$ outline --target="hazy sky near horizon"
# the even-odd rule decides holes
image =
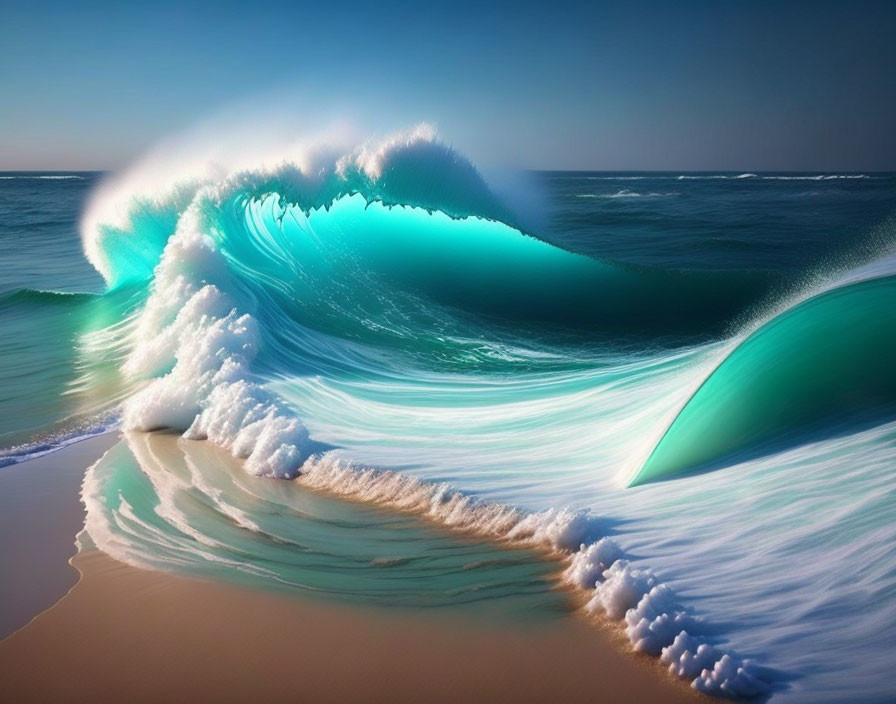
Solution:
[[[443,137],[483,165],[557,169],[896,170],[896,3],[864,0],[845,2],[705,2],[477,3],[231,2],[0,2],[0,169],[101,169],[121,167],[160,139],[239,104],[243,121],[257,119],[260,126],[275,113],[302,124],[305,118],[361,121],[377,131],[404,127],[423,120],[436,124]]]

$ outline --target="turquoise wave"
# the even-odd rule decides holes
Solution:
[[[690,398],[632,481],[632,485],[733,462],[793,446],[812,439],[854,429],[857,424],[878,422],[896,413],[896,370],[892,363],[896,350],[896,277],[890,276],[850,284],[807,299],[767,322],[740,344],[718,367]]]
[[[242,186],[223,201],[203,201],[204,217],[213,222],[210,233],[237,278],[236,286],[258,302],[257,314],[272,318],[271,329],[298,324],[308,330],[456,362],[468,358],[465,349],[452,349],[452,343],[474,334],[492,341],[523,340],[551,348],[562,342],[578,346],[609,342],[626,345],[638,341],[667,345],[721,334],[731,317],[743,314],[768,286],[763,276],[707,272],[679,272],[613,264],[563,250],[508,224],[479,215],[456,217],[445,211],[406,205],[395,206],[360,194],[342,196],[326,205],[310,208],[288,201],[282,193],[247,190]],[[102,240],[111,288],[152,280],[152,272],[181,214],[174,205],[170,214],[150,216],[139,207],[128,231],[103,230]],[[293,363],[307,351],[293,346],[290,352]]]

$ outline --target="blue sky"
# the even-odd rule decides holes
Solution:
[[[375,129],[398,128],[423,120],[435,123],[443,136],[482,164],[542,168],[599,169],[738,169],[849,170],[896,169],[896,2],[693,2],[491,3],[486,7],[460,2],[379,3],[193,2],[0,2],[0,169],[119,168],[161,138],[238,103],[262,120],[274,113],[310,114],[368,120]]]

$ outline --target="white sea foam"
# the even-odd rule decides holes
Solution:
[[[750,173],[744,173],[739,175],[717,174],[700,174],[702,175],[686,174],[680,175],[676,178],[679,180],[722,180],[755,178],[757,175]]]
[[[25,443],[8,447],[0,450],[0,467],[5,467],[41,457],[54,453],[79,442],[110,432],[118,427],[119,420],[116,414],[112,413],[86,419],[70,429],[64,429]]]
[[[851,180],[863,180],[873,178],[866,174],[820,174],[816,175],[764,175],[760,178],[764,180],[782,180],[787,181],[792,180],[803,181],[801,180],[820,181]]]
[[[651,570],[635,568],[625,559],[617,558],[603,573],[596,583],[593,595],[586,606],[586,611],[601,613],[611,620],[624,622],[626,634],[634,650],[658,656],[673,675],[692,680],[692,687],[711,695],[735,698],[752,697],[768,693],[771,687],[766,674],[753,661],[741,659],[689,634],[703,627],[702,620],[681,609],[670,586],[659,582]],[[572,557],[572,565],[565,576],[576,584],[582,574],[578,567],[590,561],[584,556],[591,549],[583,545],[579,554]]]
[[[601,538],[600,540],[589,545],[582,544],[577,552],[572,556],[570,565],[564,574],[564,579],[573,586],[583,589],[592,589],[603,577],[605,571],[622,557],[622,553],[617,544],[611,538]]]
[[[571,551],[596,532],[594,519],[586,512],[566,509],[551,509],[538,513],[528,513],[507,505],[483,500],[458,491],[447,484],[434,484],[394,471],[357,466],[331,453],[310,457],[300,469],[300,481],[305,486],[351,500],[369,503],[400,511],[422,515],[445,526],[518,545],[529,545],[551,551]]]
[[[694,618],[679,608],[672,590],[667,584],[657,584],[642,596],[635,608],[630,609],[625,613],[626,632],[635,649],[655,655],[659,655],[664,647],[670,645],[678,634],[687,630],[693,630],[699,627],[699,622]]]
[[[682,631],[676,636],[671,644],[663,648],[660,657],[660,661],[668,666],[669,672],[678,677],[692,679],[698,676],[706,669],[712,669],[721,656],[716,648],[702,640]]]
[[[225,263],[210,238],[201,232],[200,206],[206,196],[202,194],[191,206],[168,245],[158,266],[151,293],[136,329],[136,343],[123,369],[132,376],[157,376],[125,402],[123,416],[125,429],[149,430],[172,427],[195,439],[210,439],[246,461],[247,470],[259,476],[293,477],[306,457],[307,432],[298,419],[288,413],[281,402],[254,379],[250,367],[259,347],[259,334],[255,319],[247,313],[239,313],[232,298],[216,286],[227,278]]]
[[[806,180],[819,181],[842,180],[850,180],[867,179],[871,177],[866,174],[831,174],[797,175],[760,174],[750,173],[743,173],[738,175],[720,174],[685,174],[675,177],[679,180],[741,180],[746,179],[769,180]]]
[[[594,593],[586,608],[589,612],[601,612],[614,621],[623,619],[628,611],[636,607],[644,595],[648,593],[658,583],[656,578],[650,570],[633,568],[626,560],[617,560],[602,574],[603,580],[596,584]]]
[[[766,694],[770,691],[770,686],[763,680],[757,667],[752,660],[740,660],[729,654],[725,654],[715,662],[712,668],[705,668],[692,684],[693,688],[705,693],[717,696],[725,696],[734,699],[751,698]]]
[[[438,135],[435,127],[427,123],[420,123],[408,131],[400,132],[381,141],[369,141],[360,147],[353,153],[343,157],[337,162],[336,169],[337,173],[344,176],[352,165],[365,173],[371,180],[377,180],[382,176],[384,169],[392,157],[397,151],[407,149],[416,145],[437,143]]]

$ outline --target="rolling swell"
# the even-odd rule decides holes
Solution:
[[[0,293],[0,307],[10,306],[8,307],[24,306],[29,304],[55,306],[78,306],[95,299],[97,295],[88,293],[79,293],[61,292],[27,288],[20,288]]]
[[[832,433],[847,432],[862,424],[878,422],[896,413],[896,373],[891,362],[896,351],[896,324],[891,313],[896,307],[896,276],[890,275],[847,284],[805,300],[764,324],[737,347],[706,380],[679,413],[634,479],[632,485],[742,460],[801,444],[815,436],[830,437]]]
[[[124,391],[114,381],[122,355],[121,340],[115,333],[132,302],[122,293],[101,295],[20,288],[0,294],[0,325],[5,333],[0,343],[0,354],[10,371],[0,376],[0,399],[16,410],[0,415],[0,464],[17,462],[56,444],[64,444],[76,437],[94,432],[97,427],[107,425],[107,418]]]

